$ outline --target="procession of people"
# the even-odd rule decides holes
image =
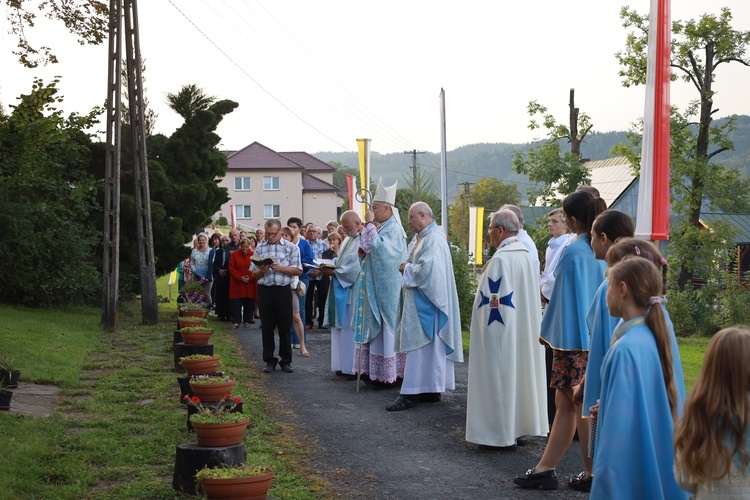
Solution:
[[[650,242],[633,239],[633,223],[625,213],[610,210],[592,187],[584,185],[549,213],[550,241],[542,267],[535,244],[523,228],[523,217],[518,206],[505,205],[488,217],[487,236],[493,252],[478,276],[469,332],[467,401],[465,440],[486,448],[508,448],[531,436],[546,438],[547,446],[538,463],[512,480],[521,488],[558,489],[559,483],[556,467],[577,433],[585,469],[566,478],[569,487],[597,498],[688,498],[684,486],[702,492],[700,480],[723,480],[730,471],[746,493],[748,455],[738,432],[725,447],[733,465],[705,473],[683,453],[679,462],[688,464],[677,479],[672,435],[677,427],[686,436],[691,424],[680,420],[687,394],[674,329],[664,306],[667,262]],[[267,219],[256,247],[232,230],[205,264],[206,236],[199,237],[191,264],[194,279],[201,279],[206,265],[214,265],[216,311],[226,320],[225,277],[230,281],[231,316],[235,326],[252,324],[254,305],[260,304],[264,372],[291,371],[295,346],[306,357],[305,334],[317,321],[319,329],[330,329],[330,371],[374,389],[397,387],[399,394],[384,410],[397,413],[425,403],[436,403],[457,386],[454,365],[465,361],[459,302],[450,243],[428,204],[419,200],[410,206],[407,219],[414,236],[409,243],[396,204],[397,185],[385,186],[380,181],[363,218],[351,209],[326,225],[327,237],[315,226],[293,216],[283,228],[279,219]]]

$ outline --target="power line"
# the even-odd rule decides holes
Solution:
[[[351,152],[352,150],[341,144],[317,128],[299,115],[269,91],[237,63],[187,16],[183,11],[178,8],[172,0],[168,0],[171,5],[205,38],[225,57],[264,92],[285,109],[294,116],[309,127],[324,137],[345,150]]]

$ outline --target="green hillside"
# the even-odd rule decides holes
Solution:
[[[518,183],[520,192],[525,197],[529,185],[527,177],[514,173],[511,162],[513,152],[527,148],[529,144],[495,143],[482,143],[462,146],[448,152],[447,162],[449,171],[448,192],[451,200],[458,192],[464,182],[472,183],[483,177],[496,177],[506,182]],[[725,152],[717,156],[714,161],[722,162],[727,166],[741,170],[744,177],[750,177],[750,115],[735,115],[735,129],[730,136],[735,145],[735,150]],[[375,183],[380,176],[387,184],[397,180],[402,183],[404,176],[411,176],[412,155],[400,153],[382,154],[371,152],[372,179]],[[596,132],[588,136],[582,146],[583,157],[592,160],[609,159],[612,148],[620,142],[626,142],[626,134],[623,130],[614,132]],[[337,162],[353,168],[358,168],[358,159],[356,153],[342,152],[318,152],[313,155],[325,162]],[[416,155],[420,169],[435,173],[436,187],[439,183],[440,152]],[[718,124],[725,122],[727,118],[717,119]]]

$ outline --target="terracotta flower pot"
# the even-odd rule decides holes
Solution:
[[[193,316],[182,316],[178,318],[178,324],[179,328],[196,327],[202,327],[206,325],[206,319]]]
[[[244,478],[208,479],[201,480],[201,486],[205,494],[211,499],[229,498],[256,499],[260,500],[265,499],[275,473],[271,472],[266,474]]]
[[[249,423],[249,419],[245,419],[238,422],[234,422],[219,424],[202,424],[191,422],[196,435],[198,445],[203,446],[212,447],[231,446],[241,443],[243,437]]]
[[[228,382],[213,384],[197,384],[191,381],[190,386],[194,396],[198,397],[201,401],[210,402],[219,402],[223,400],[227,394],[231,394],[233,386],[235,382],[232,380]]]
[[[184,310],[180,311],[180,315],[183,316],[205,318],[207,317],[207,310],[203,309],[204,310]]]
[[[206,331],[204,332],[187,332],[181,333],[182,338],[184,343],[189,344],[207,344],[210,338],[214,331]]]
[[[185,369],[188,375],[202,375],[216,372],[217,367],[219,364],[220,357],[217,355],[206,358],[189,360],[182,360],[182,365]]]

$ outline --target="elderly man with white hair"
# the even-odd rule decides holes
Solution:
[[[425,202],[416,202],[409,208],[408,221],[416,236],[416,242],[410,252],[408,260],[399,266],[403,279],[395,339],[395,346],[398,351],[407,353],[404,377],[399,397],[385,408],[389,411],[401,411],[421,402],[439,402],[442,392],[455,389],[454,362],[463,362],[463,353],[459,304],[453,269],[451,251],[443,230],[437,226],[431,208]]]
[[[486,446],[503,447],[515,445],[517,438],[527,435],[546,436],[548,429],[544,348],[538,342],[541,325],[541,314],[539,292],[539,277],[529,252],[516,236],[521,226],[512,210],[502,209],[490,216],[489,233],[492,244],[497,250],[481,275],[473,307],[470,347],[466,429],[466,441]]]

